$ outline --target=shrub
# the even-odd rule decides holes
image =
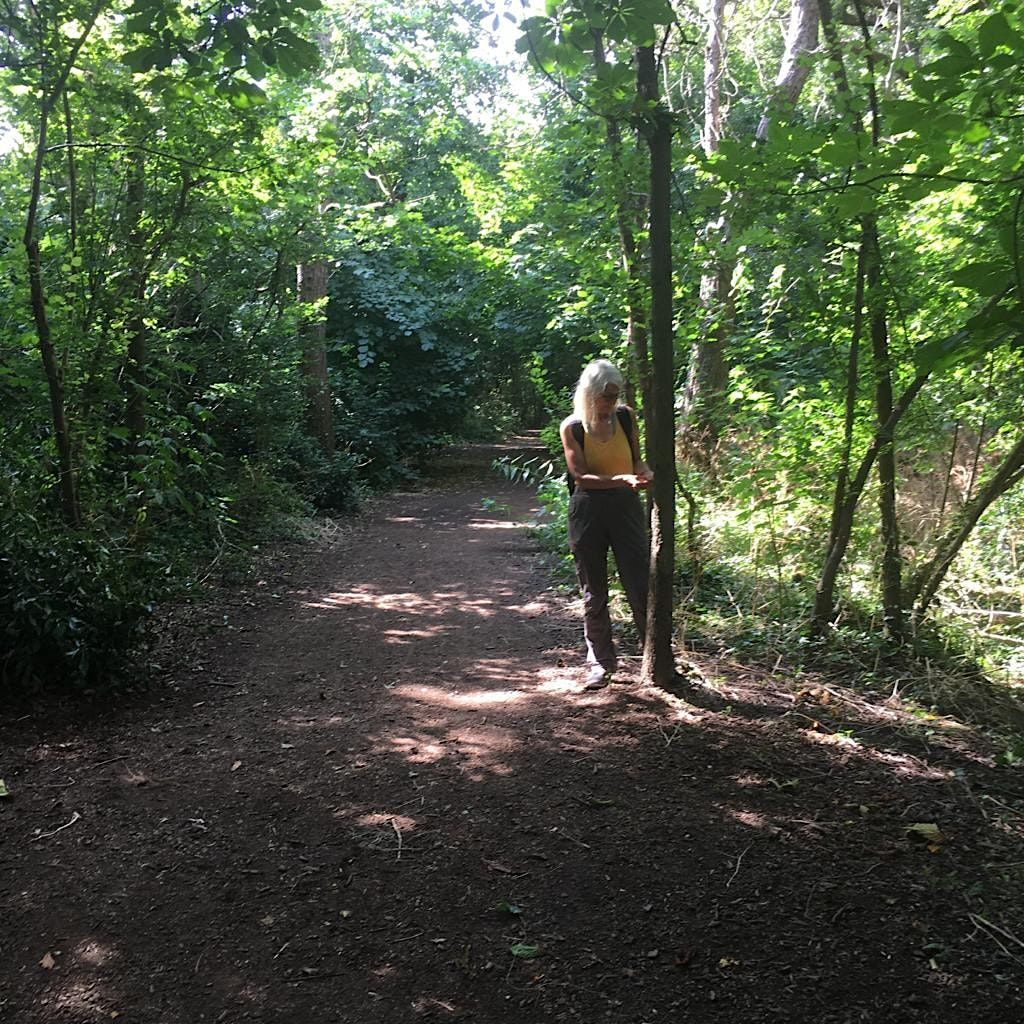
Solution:
[[[32,693],[44,688],[107,689],[124,682],[128,656],[140,638],[151,606],[146,598],[146,577],[152,586],[152,574],[118,548],[24,516],[16,522],[0,522],[0,691]]]

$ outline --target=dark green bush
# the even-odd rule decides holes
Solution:
[[[67,532],[59,525],[21,516],[17,522],[0,520],[0,691],[27,693],[56,688],[105,690],[124,683],[130,653],[140,639],[150,610],[147,591],[152,591],[152,575],[115,545]]]

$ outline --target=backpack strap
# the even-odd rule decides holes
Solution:
[[[619,406],[616,411],[617,417],[628,441],[634,465],[640,461],[639,452],[635,435],[633,417],[629,408]]]

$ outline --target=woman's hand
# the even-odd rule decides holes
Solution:
[[[626,486],[635,491],[647,488],[650,485],[652,478],[649,474],[641,473],[637,474],[620,474],[613,477],[613,480]]]

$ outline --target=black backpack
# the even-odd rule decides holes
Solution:
[[[616,415],[621,428],[624,432],[630,447],[631,454],[636,458],[636,452],[633,428],[633,420],[630,410],[625,407],[621,406],[616,409]],[[569,426],[573,437],[583,450],[584,449],[585,433],[582,421],[576,420]],[[573,494],[575,487],[575,482],[571,472],[566,470],[566,481],[569,494]]]

